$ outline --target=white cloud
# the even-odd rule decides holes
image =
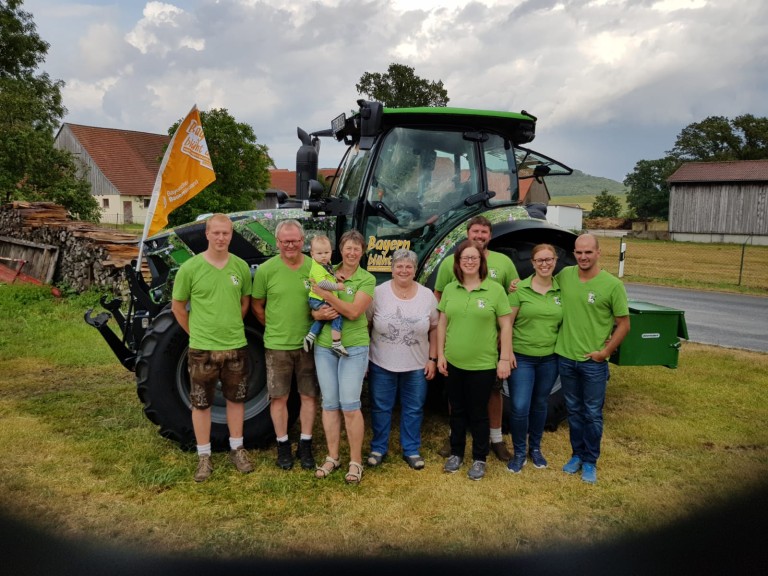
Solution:
[[[413,66],[420,77],[443,81],[453,105],[492,109],[527,110],[539,117],[537,142],[554,147],[545,152],[588,172],[622,179],[638,160],[661,157],[684,126],[709,115],[768,114],[768,46],[763,39],[768,25],[768,5],[750,0],[592,0],[588,2],[569,0],[327,0],[287,3],[282,0],[200,0],[195,3],[91,0],[91,4],[49,0],[25,0],[25,9],[32,12],[42,37],[52,44],[44,70],[68,83],[64,93],[68,121],[163,133],[196,102],[200,108],[226,107],[238,120],[252,125],[261,143],[266,143],[279,167],[291,167],[295,158],[297,125],[310,130],[326,127],[334,115],[351,109],[359,96],[354,87],[363,72],[384,71],[392,61]],[[321,165],[336,164],[339,146],[324,144]],[[609,156],[616,159],[608,163],[596,160]]]
[[[652,9],[661,12],[672,12],[682,10],[689,10],[702,8],[708,5],[707,0],[663,0],[656,2],[652,5]]]

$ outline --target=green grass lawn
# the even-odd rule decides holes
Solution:
[[[161,438],[142,412],[132,374],[118,364],[97,332],[81,321],[84,309],[97,303],[94,293],[55,301],[45,289],[2,285],[0,292],[0,431],[5,442],[0,467],[0,505],[6,513],[67,537],[79,537],[146,552],[232,557],[294,558],[297,553],[313,556],[390,557],[404,555],[481,555],[485,558],[605,542],[658,529],[760,484],[768,470],[768,355],[686,343],[682,348],[679,368],[613,366],[605,412],[605,434],[597,486],[589,486],[559,470],[570,455],[567,425],[545,435],[543,448],[552,465],[541,471],[527,465],[519,475],[510,474],[500,461],[490,460],[486,479],[471,483],[464,474],[442,474],[443,460],[436,453],[446,436],[447,422],[443,411],[428,413],[422,433],[427,469],[415,473],[397,458],[397,430],[393,432],[392,456],[379,468],[366,470],[360,487],[346,486],[341,470],[322,482],[299,468],[285,473],[274,465],[274,450],[250,451],[256,470],[246,477],[236,472],[223,454],[214,454],[214,476],[202,485],[192,480],[196,456]],[[324,455],[322,430],[318,419],[315,432],[318,460]]]

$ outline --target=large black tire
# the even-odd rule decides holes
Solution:
[[[166,309],[156,317],[147,331],[140,345],[136,366],[137,391],[148,419],[159,426],[161,435],[176,442],[184,449],[192,449],[196,445],[191,419],[191,408],[187,364],[188,336],[176,321],[170,310]],[[245,407],[244,441],[247,448],[263,448],[274,442],[275,434],[270,414],[264,357],[263,334],[259,326],[246,324],[246,336],[248,340],[251,370]],[[216,393],[212,413],[211,443],[214,450],[228,450],[229,433],[226,421],[226,402],[219,388]],[[291,411],[290,423],[296,420],[296,409]]]
[[[552,432],[556,431],[560,423],[564,421],[567,417],[567,411],[563,392],[561,384],[560,378],[558,377],[549,396],[548,405],[547,419],[545,423],[545,429]]]

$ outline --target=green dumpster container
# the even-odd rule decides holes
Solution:
[[[681,338],[688,339],[687,328],[684,317],[684,311],[644,302],[631,300],[628,302],[630,314],[630,331],[622,343],[610,358],[611,363],[627,366],[649,366],[658,365],[677,368]]]

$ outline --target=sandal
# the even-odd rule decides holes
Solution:
[[[411,468],[415,470],[422,470],[425,466],[425,461],[421,456],[417,455],[413,455],[409,456],[403,455],[403,459],[409,466]]]
[[[330,475],[334,471],[340,467],[340,459],[334,459],[327,455],[322,465],[316,467],[315,477],[319,479],[323,479]]]
[[[361,480],[363,472],[363,468],[361,464],[350,460],[349,469],[345,477],[345,481],[349,484],[359,484]]]
[[[367,464],[372,467],[375,467],[379,465],[383,462],[385,455],[381,453],[377,452],[371,452],[367,459]]]

